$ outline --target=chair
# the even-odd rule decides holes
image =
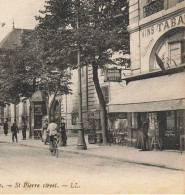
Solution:
[[[42,130],[40,129],[34,129],[34,139],[41,139],[42,141]]]

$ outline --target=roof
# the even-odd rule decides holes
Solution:
[[[0,43],[0,49],[11,50],[9,49],[14,49],[19,46],[21,46],[21,37],[22,33],[26,32],[24,31],[30,31],[27,29],[19,29],[13,28],[15,29],[11,29],[13,30],[9,33],[8,34]]]
[[[185,80],[185,73],[183,72],[181,73],[177,73],[175,74],[158,77],[140,80],[135,81],[131,82],[117,94],[114,96],[109,104],[109,112],[138,112],[168,110],[185,109],[185,105],[183,105],[185,102],[185,86],[184,88]],[[178,103],[178,106],[173,105]]]
[[[31,98],[31,102],[42,102],[46,100],[46,98],[43,92],[39,90],[38,90],[36,91],[35,91]]]

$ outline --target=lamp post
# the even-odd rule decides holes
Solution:
[[[59,101],[59,117],[58,115],[59,121],[59,146],[63,146],[62,135],[61,122],[62,122],[61,119],[61,100],[62,102],[61,98],[57,101]]]
[[[84,132],[82,118],[82,95],[81,78],[81,73],[80,56],[80,44],[78,39],[77,45],[78,49],[78,57],[77,55],[78,59],[78,93],[79,99],[78,97],[79,103],[79,114],[78,131],[78,136],[77,149],[79,150],[83,150],[87,149],[86,142],[85,144]],[[77,35],[79,39],[79,3],[80,3],[79,0],[77,0],[78,5],[76,6],[78,6],[77,11],[77,26],[76,24],[77,31]]]

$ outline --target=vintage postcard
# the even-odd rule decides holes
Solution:
[[[0,194],[185,194],[185,156],[184,152],[185,144],[185,18],[185,0],[37,0],[0,0],[0,167]]]

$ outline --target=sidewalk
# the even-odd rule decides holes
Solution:
[[[96,144],[88,144],[87,136],[85,136],[85,138],[87,146],[87,150],[78,150],[76,149],[77,141],[78,137],[68,137],[67,143],[67,147],[59,147],[59,151],[61,152],[65,152],[72,153],[89,156],[93,156],[106,159],[110,159],[118,161],[144,165],[149,166],[153,166],[157,167],[170,169],[175,170],[185,170],[185,152],[181,155],[180,151],[172,151],[167,150],[161,151],[140,151],[134,147],[118,146],[113,145],[109,146],[100,146]],[[29,139],[27,140],[22,140],[21,133],[20,134],[19,132],[18,137],[19,142],[13,144],[19,144],[24,146],[35,147],[39,147],[44,149],[48,149],[48,145],[44,145],[44,143],[40,140]],[[7,136],[0,134],[0,143],[5,142],[12,143],[11,136],[10,134]]]

